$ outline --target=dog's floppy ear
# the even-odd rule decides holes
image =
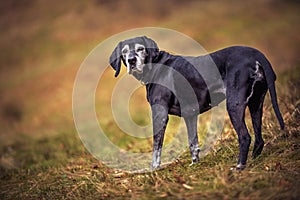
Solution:
[[[119,75],[121,67],[121,55],[122,57],[121,52],[122,42],[119,42],[119,43],[112,53],[109,60],[110,64],[115,71],[116,71],[115,73],[115,77],[117,77]]]
[[[141,37],[143,38],[147,51],[148,55],[147,57],[148,61],[147,63],[152,63],[153,60],[157,57],[159,53],[159,49],[156,43],[151,39],[145,36]]]

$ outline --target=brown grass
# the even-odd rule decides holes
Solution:
[[[28,2],[13,0],[0,3],[0,44],[1,48],[0,65],[0,199],[99,199],[116,198],[147,199],[151,198],[160,199],[168,198],[175,199],[299,199],[299,120],[299,103],[300,97],[299,86],[299,49],[300,45],[299,22],[299,3],[292,1],[270,0],[259,0],[240,2],[235,0],[221,1],[217,0],[205,1],[181,1],[173,0],[164,2],[158,1],[117,1],[95,0],[88,3],[84,1],[55,1],[48,2],[35,0]],[[268,98],[264,106],[263,129],[266,145],[262,156],[255,160],[250,160],[248,169],[240,173],[233,173],[228,169],[236,163],[237,153],[237,139],[228,119],[224,128],[222,139],[210,154],[203,158],[199,164],[189,167],[190,158],[187,151],[180,159],[163,169],[152,173],[129,174],[106,167],[91,156],[84,148],[75,130],[72,115],[72,90],[77,70],[88,53],[99,43],[113,34],[129,29],[144,26],[157,26],[174,29],[186,34],[195,39],[209,51],[236,44],[250,45],[262,50],[271,61],[278,76],[277,87],[280,107],[287,125],[286,131],[280,131]],[[120,146],[135,151],[151,151],[151,138],[143,141],[125,138],[114,122],[110,109],[100,105],[110,102],[109,98],[115,81],[112,70],[108,68],[98,88],[104,87],[107,98],[96,96],[96,107],[98,114],[103,112],[106,117],[102,124]],[[146,92],[142,89],[134,94],[131,101],[138,102],[138,106],[131,105],[130,109],[133,119],[138,123],[145,124],[150,123],[149,108],[144,96]],[[172,135],[179,119],[175,117],[166,134]],[[198,131],[206,129],[202,125]]]

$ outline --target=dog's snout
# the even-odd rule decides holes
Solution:
[[[128,63],[132,65],[134,65],[135,64],[137,60],[136,57],[129,57],[128,59]]]

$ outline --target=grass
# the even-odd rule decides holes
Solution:
[[[153,1],[144,5],[140,0],[130,6],[124,1],[116,1],[112,2],[95,0],[88,4],[81,1],[69,1],[59,2],[54,0],[52,5],[39,1],[33,1],[29,4],[18,1],[8,1],[0,3],[0,45],[2,52],[0,58],[0,199],[233,199],[299,199],[300,173],[299,153],[300,101],[299,26],[299,4],[292,1],[263,1],[259,0],[240,2],[234,0],[222,1],[188,1],[183,4],[176,0],[170,1],[158,8],[158,0]],[[233,172],[229,169],[236,164],[238,153],[237,137],[228,119],[223,130],[222,137],[207,156],[202,158],[200,163],[189,167],[190,157],[188,150],[171,164],[158,171],[145,173],[128,173],[107,167],[92,156],[84,147],[74,127],[72,116],[71,98],[73,85],[76,73],[80,64],[91,49],[104,39],[115,33],[140,26],[160,26],[178,30],[194,38],[210,51],[234,44],[244,44],[260,48],[272,62],[278,78],[276,83],[280,108],[286,123],[286,130],[280,131],[268,94],[264,105],[263,134],[266,143],[262,155],[254,160],[248,159],[248,168],[241,172]],[[110,108],[103,106],[110,102],[110,98],[103,98],[102,93],[96,93],[96,115],[106,117],[99,122],[114,143],[126,150],[136,152],[151,152],[152,139],[138,139],[130,137],[123,133],[114,122]],[[149,107],[146,101],[144,87],[135,92],[130,101],[130,115],[138,125],[150,124]],[[104,96],[110,97],[115,82],[112,70],[108,68],[99,84],[98,89],[105,92]],[[178,126],[179,118],[173,117],[168,125],[166,143],[170,141]],[[199,134],[208,129],[204,125],[209,113],[199,119]],[[253,134],[248,112],[247,124]]]
[[[233,172],[228,169],[236,163],[238,145],[234,133],[230,130],[229,136],[219,142],[211,153],[204,157],[199,164],[189,167],[190,159],[188,152],[166,168],[151,173],[131,174],[108,168],[93,158],[85,151],[75,131],[64,133],[54,137],[46,137],[38,139],[26,136],[20,136],[14,144],[1,149],[2,161],[6,159],[7,168],[1,167],[1,187],[0,198],[5,199],[22,199],[26,198],[53,199],[78,199],[82,198],[89,199],[101,199],[112,198],[116,199],[131,198],[146,199],[150,198],[161,199],[165,198],[178,199],[182,198],[201,199],[231,199],[235,198],[244,199],[299,199],[299,152],[299,116],[294,109],[285,108],[281,104],[287,126],[286,131],[278,131],[278,125],[273,114],[266,113],[264,119],[264,136],[266,140],[266,145],[262,155],[257,159],[249,161],[247,169],[241,172]],[[284,97],[285,102],[292,100],[291,104],[295,103],[299,93]],[[300,83],[298,78],[297,80],[290,80],[295,86],[299,87]],[[268,100],[265,105],[266,110],[271,105]],[[287,83],[286,87],[293,87]]]

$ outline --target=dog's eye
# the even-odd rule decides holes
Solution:
[[[122,52],[123,54],[127,54],[128,53],[128,49],[123,49]]]
[[[136,51],[139,52],[144,50],[144,47],[139,47],[139,49],[138,47]]]

